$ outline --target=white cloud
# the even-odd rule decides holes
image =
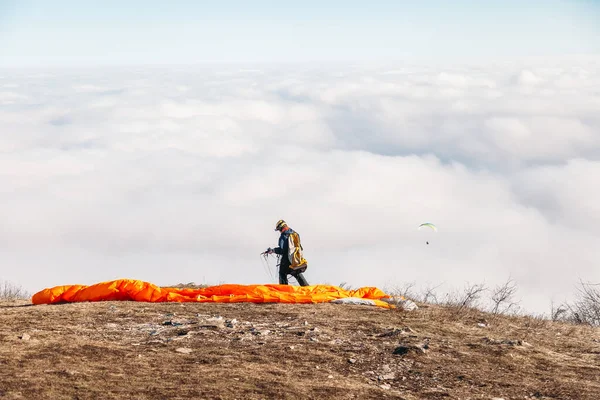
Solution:
[[[600,192],[595,188],[600,180],[600,76],[594,59],[583,60],[465,67],[395,66],[338,69],[268,68],[257,70],[189,68],[62,71],[32,73],[4,72],[0,80],[0,193],[2,197],[0,249],[8,266],[2,278],[19,282],[31,290],[65,283],[90,283],[120,277],[145,279],[161,284],[192,281],[256,283],[268,280],[257,253],[276,242],[273,223],[283,217],[301,232],[310,264],[306,277],[313,283],[391,286],[414,280],[419,285],[444,282],[449,287],[461,287],[465,281],[494,284],[513,276],[520,285],[525,307],[548,312],[550,300],[562,301],[580,278],[599,281],[595,245],[600,235]],[[415,230],[420,222],[433,221],[441,228],[437,235]]]

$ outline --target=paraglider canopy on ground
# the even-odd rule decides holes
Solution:
[[[257,285],[248,285],[228,284],[191,289],[183,288],[164,288],[145,281],[127,279],[122,279],[98,283],[90,286],[82,285],[71,285],[59,286],[42,290],[33,295],[32,300],[33,304],[48,304],[68,302],[108,301],[180,302],[208,302],[231,303],[243,302],[258,303],[322,303],[345,298],[354,298],[363,299],[372,305],[387,308],[393,307],[385,300],[392,297],[375,287],[364,287],[354,290],[346,290],[340,287],[327,285],[297,286],[273,284]]]

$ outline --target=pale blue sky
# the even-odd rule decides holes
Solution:
[[[399,60],[413,58],[448,60],[452,59],[600,53],[600,1],[580,0],[565,1],[549,0],[512,1],[446,1],[422,0],[410,2],[397,0],[363,1],[343,0],[318,1],[306,0],[293,2],[261,0],[245,1],[226,0],[214,1],[146,1],[26,0],[0,0],[0,66],[55,66],[194,63],[203,62],[287,62]]]

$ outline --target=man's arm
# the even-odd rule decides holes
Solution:
[[[282,234],[279,239],[278,247],[274,248],[273,250],[276,254],[281,255],[283,254],[283,250],[285,243],[285,236]]]

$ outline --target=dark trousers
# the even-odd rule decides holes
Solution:
[[[279,269],[279,284],[283,284],[288,285],[288,275],[292,275],[298,282],[302,286],[309,286],[308,282],[307,282],[302,273],[306,270],[306,267],[301,268],[296,270],[292,270],[289,266],[282,263]]]

